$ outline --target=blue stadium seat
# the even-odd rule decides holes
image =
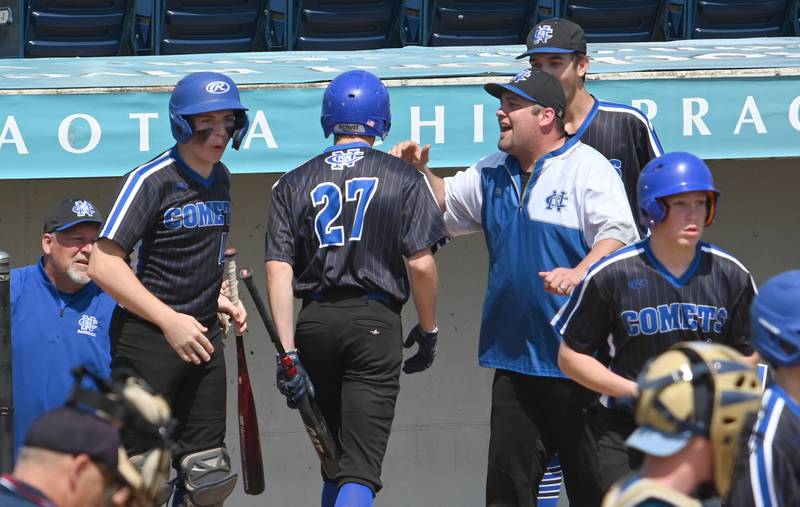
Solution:
[[[536,0],[405,0],[404,5],[404,15],[402,36],[404,45],[417,44],[432,46],[486,45],[517,44],[523,43],[531,24],[531,15],[536,4]]]
[[[668,0],[665,22],[665,34],[668,39],[694,39],[759,37],[782,36],[790,34],[792,24],[789,20],[795,3],[793,0]]]
[[[588,42],[644,42],[652,40],[660,5],[660,0],[562,0],[562,11],[560,16],[571,20],[583,27]]]
[[[588,42],[644,42],[652,40],[657,20],[664,0],[539,0],[535,14],[535,21],[537,22],[553,17],[567,18],[580,25],[584,30]]]
[[[345,50],[376,49],[397,45],[397,22],[402,0],[268,0],[266,23],[266,37],[268,50]]]
[[[129,52],[130,27],[132,20],[133,1],[123,0],[28,0],[26,12],[24,55],[28,57],[89,56],[112,56]]]
[[[264,0],[156,0],[154,33],[156,54],[224,53],[232,52],[248,52],[254,49],[264,7]]]
[[[0,0],[0,58],[17,58],[22,57],[22,49],[23,45],[22,36],[23,32],[21,26],[24,19],[24,11],[23,0]]]

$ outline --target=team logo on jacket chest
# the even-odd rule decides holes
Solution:
[[[354,167],[356,163],[363,159],[365,154],[361,149],[356,148],[352,149],[349,149],[345,151],[335,151],[324,160],[330,166],[332,170],[342,170],[346,167]]]
[[[96,337],[96,330],[98,326],[98,321],[95,316],[83,314],[78,321],[79,328],[77,329],[77,333],[86,335]]]
[[[559,212],[567,206],[568,197],[566,192],[562,191],[560,192],[555,190],[545,199],[546,203],[546,210],[554,210]]]
[[[621,317],[629,336],[648,335],[659,333],[667,333],[679,330],[701,331],[705,333],[721,333],[723,327],[728,319],[728,312],[727,308],[687,303],[673,303],[660,305],[656,307],[645,307],[637,311],[629,310],[621,312]]]

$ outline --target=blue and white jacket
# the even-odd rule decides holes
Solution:
[[[514,157],[501,152],[486,157],[473,166],[445,180],[446,224],[451,235],[484,231],[489,255],[489,273],[480,334],[479,359],[480,366],[509,370],[529,375],[552,377],[565,377],[556,364],[561,337],[548,323],[565,301],[565,297],[546,293],[539,272],[561,267],[574,267],[585,257],[596,242],[605,239],[616,239],[626,244],[636,241],[638,235],[620,177],[605,157],[573,137],[560,148],[538,159],[526,188],[520,189],[520,166]]]

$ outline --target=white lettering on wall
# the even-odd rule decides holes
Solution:
[[[242,149],[250,149],[251,144],[253,139],[258,138],[264,139],[267,149],[276,149],[278,147],[268,121],[263,111],[261,110],[257,110],[251,122],[250,127],[247,132],[244,140],[242,144]]]
[[[484,140],[484,123],[483,119],[484,109],[483,104],[473,104],[473,121],[474,125],[473,136],[473,143],[482,143]]]
[[[98,122],[93,116],[83,113],[76,113],[65,118],[60,124],[58,130],[58,136],[59,142],[62,148],[69,153],[80,154],[89,152],[96,148],[100,141],[101,137],[101,128]],[[86,122],[90,129],[90,135],[88,143],[83,148],[76,148],[73,144],[70,134],[73,122],[77,120],[82,120]]]
[[[631,101],[631,105],[641,110],[645,115],[648,119],[652,121],[656,116],[658,112],[658,105],[654,100],[650,99],[635,99]]]
[[[444,127],[445,127],[444,120],[445,107],[441,105],[437,105],[434,109],[435,120],[420,120],[420,106],[411,106],[410,110],[411,116],[411,139],[419,144],[421,138],[420,133],[421,127],[435,127],[435,133],[434,140],[435,144],[442,144],[445,142]]]
[[[697,129],[701,135],[712,135],[702,118],[708,113],[709,107],[708,102],[702,98],[683,98],[683,136],[693,136],[693,124]],[[697,112],[693,112],[694,105],[698,106]]]
[[[0,150],[4,144],[11,144],[15,145],[18,154],[27,155],[29,153],[14,116],[12,115],[6,117],[6,121],[0,134]]]
[[[754,125],[757,133],[762,134],[767,133],[767,130],[761,116],[753,96],[748,96],[746,99],[740,115],[739,119],[733,132],[734,136],[740,133],[742,125],[745,123],[749,123]]]
[[[149,119],[158,119],[158,113],[129,113],[129,119],[139,119],[139,152],[148,152],[150,149],[150,138]]]

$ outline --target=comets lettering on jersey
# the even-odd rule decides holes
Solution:
[[[636,336],[642,334],[649,335],[657,333],[667,333],[678,330],[701,330],[706,333],[720,333],[728,317],[728,309],[706,305],[687,303],[673,303],[659,305],[655,307],[646,307],[638,310],[628,310],[621,312],[620,316],[627,330],[629,336]]]
[[[226,201],[212,201],[208,202],[199,202],[186,204],[180,207],[172,207],[166,210],[163,217],[164,221],[164,226],[169,229],[204,227],[224,225],[229,225],[230,221],[230,202]]]

